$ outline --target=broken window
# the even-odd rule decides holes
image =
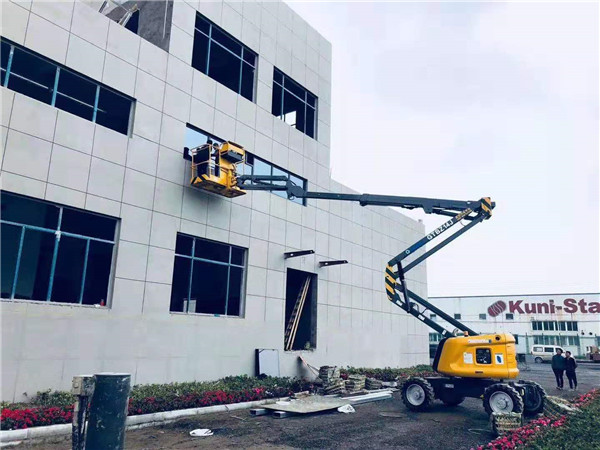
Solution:
[[[307,188],[307,180],[274,165],[246,151],[245,152],[245,161],[238,166],[238,173],[244,175],[276,175],[286,177],[296,185],[301,187],[306,190]],[[207,143],[208,139],[219,145],[223,143],[223,140],[198,129],[188,124],[186,131],[185,147],[192,149],[198,147]],[[306,200],[301,198],[295,198],[290,200],[301,205],[306,205]],[[286,191],[273,191],[274,194],[287,199]],[[285,185],[285,181],[277,181],[272,184],[278,184]]]
[[[314,139],[316,135],[317,105],[317,97],[301,86],[278,69],[274,67],[274,77],[272,101],[272,114],[304,133]]]
[[[242,296],[244,280],[246,249],[239,247],[177,233],[170,312],[200,313],[217,315],[242,316]]]
[[[201,15],[197,13],[195,27],[192,66],[230,89],[251,101],[254,101],[254,84],[257,55],[239,41]]]
[[[130,117],[134,100],[127,96],[96,82],[90,78],[59,65],[31,51],[10,42],[2,38],[1,45],[1,51],[2,85],[10,89],[121,133],[128,134]]]
[[[106,305],[113,257],[115,234],[117,219],[6,192],[1,192],[2,272],[1,297],[8,299],[21,299],[93,305]]]
[[[317,275],[312,273],[291,269],[287,270],[286,292],[284,334],[284,350],[308,350],[316,348],[317,323]]]

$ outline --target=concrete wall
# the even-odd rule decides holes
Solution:
[[[231,200],[189,188],[189,168],[181,156],[187,122],[215,135],[241,143],[252,153],[308,179],[310,189],[351,192],[329,177],[331,70],[331,45],[283,2],[174,2],[169,52],[165,52],[82,3],[63,0],[56,2],[38,1],[2,2],[3,36],[136,98],[133,134],[128,137],[2,87],[2,189],[121,218],[110,307],[99,308],[30,301],[2,301],[2,400],[18,400],[41,389],[69,389],[72,375],[102,371],[131,372],[134,384],[213,379],[232,374],[254,373],[254,348],[279,348],[282,374],[299,375],[298,352],[283,353],[285,277],[288,266],[318,274],[317,347],[304,355],[312,365],[407,366],[428,361],[426,327],[385,300],[383,274],[386,261],[424,234],[423,225],[387,208],[368,208],[335,202],[309,201],[306,208],[269,193],[256,192]],[[177,231],[249,248],[244,318],[173,314],[169,311],[175,240]],[[196,9],[259,53],[256,103],[250,102],[190,67]],[[272,73],[274,64],[319,97],[318,141],[308,137],[271,115]],[[409,272],[412,290],[426,297],[425,267]],[[284,261],[282,253],[296,249],[314,249],[317,254]],[[318,260],[344,258],[351,264],[319,269]]]

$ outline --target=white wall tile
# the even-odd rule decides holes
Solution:
[[[88,187],[88,192],[95,195],[118,201],[121,200],[121,196],[123,188],[124,171],[124,167],[98,158],[92,157]]]
[[[138,103],[140,102],[157,110],[161,110],[163,106],[165,86],[165,82],[141,70],[137,70],[137,76],[135,86],[135,97]]]
[[[0,181],[2,184],[2,189],[8,191],[21,194],[39,198],[43,198],[46,187],[46,183],[38,180],[4,171],[2,174]]]
[[[74,6],[74,2],[70,0],[57,1],[53,2],[41,0],[36,0],[32,2],[31,11],[40,16],[67,30],[70,30]]]
[[[91,43],[105,50],[108,35],[108,31],[110,19],[94,10],[89,6],[82,2],[76,2],[75,4],[71,26],[71,32]]]
[[[182,153],[179,153],[165,147],[160,147],[157,170],[157,176],[162,179],[176,183],[181,183],[184,177],[186,161],[182,157]]]
[[[260,29],[249,21],[247,20],[243,20],[242,25],[242,36],[241,41],[257,54],[258,54],[260,49]]]
[[[2,169],[6,171],[36,179],[46,181],[49,167],[51,150],[51,143],[19,132],[14,130],[9,130]]]
[[[112,54],[133,65],[137,66],[141,42],[141,38],[129,30],[122,26],[111,20],[109,23],[109,29],[106,50]]]
[[[235,142],[236,142],[245,147],[253,145],[255,141],[255,132],[253,128],[249,127],[240,122],[236,122]]]
[[[126,166],[133,169],[143,172],[150,175],[156,175],[158,156],[159,148],[158,144],[135,135],[133,139],[129,139]]]
[[[90,154],[92,151],[93,137],[94,139],[95,124],[87,120],[71,114],[64,111],[58,110],[57,113],[56,127],[54,137],[54,142],[63,146],[76,150]],[[77,133],[72,131],[77,129]]]
[[[75,70],[96,80],[101,81],[103,72],[105,53],[102,49],[77,36],[72,34],[69,41],[69,46],[67,54],[66,65]]]
[[[167,69],[167,83],[181,90],[186,93],[190,93],[192,89],[193,69],[190,65],[171,55],[169,55]]]
[[[152,221],[152,211],[126,204],[123,204],[121,210],[121,215],[120,238],[122,240],[144,244],[148,244],[150,237],[150,229]]]
[[[123,93],[133,97],[136,83],[136,74],[137,70],[134,66],[115,56],[107,52],[105,59],[102,80],[105,84]]]
[[[155,178],[151,176],[134,170],[126,169],[123,190],[123,196],[122,201],[125,203],[141,207],[148,209],[152,209],[154,200]]]
[[[219,0],[214,1],[206,0],[201,0],[198,4],[198,10],[201,14],[205,16],[210,20],[218,25],[222,24],[221,23],[221,19],[223,4],[223,2]]]
[[[154,203],[153,209],[156,211],[175,216],[180,216],[181,212],[183,192],[183,187],[179,185],[160,179],[156,179]]]
[[[52,184],[49,183],[46,188],[45,197],[46,200],[69,206],[80,208],[84,208],[86,196],[85,192],[83,192]]]
[[[207,221],[208,195],[198,189],[188,188],[184,188],[182,214],[182,218],[195,222],[205,224]]]
[[[236,117],[237,101],[238,96],[235,92],[221,84],[217,83],[216,90],[216,108],[222,112],[234,118]]]
[[[152,141],[158,143],[160,140],[160,134],[162,118],[162,114],[158,111],[150,107],[140,103],[136,103],[136,108],[134,124],[134,133]]]
[[[51,160],[48,178],[48,182],[85,192],[87,187],[90,165],[90,156],[86,154],[56,145],[53,145]]]
[[[10,128],[47,140],[53,140],[57,114],[57,109],[21,94],[16,94],[14,99],[10,124]]]
[[[96,126],[92,154],[96,157],[121,165],[125,165],[127,152],[128,140],[127,136],[107,128],[100,126]]]
[[[215,109],[207,104],[192,97],[191,104],[190,117],[189,122],[196,127],[203,130],[209,130],[213,129],[214,120],[215,114]]]
[[[66,59],[69,37],[69,33],[65,30],[54,24],[32,13],[29,19],[25,41],[25,46],[30,49],[56,61],[64,64]]]
[[[256,105],[252,102],[240,96],[237,103],[237,120],[254,129],[256,122]]]
[[[261,33],[260,40],[260,55],[259,60],[265,60],[273,64],[275,63],[276,59],[276,43],[274,38],[265,33]]]
[[[272,105],[272,86],[259,81],[257,84],[256,102],[259,107],[267,111],[271,111]]]
[[[232,8],[230,4],[225,3],[223,5],[221,23],[221,27],[237,39],[241,41],[242,23],[242,17],[239,12]]]
[[[217,83],[213,80],[201,72],[197,70],[193,70],[193,84],[192,93],[193,97],[202,101],[210,105],[214,105],[216,97],[216,89]]]
[[[242,2],[243,9],[242,13],[243,17],[249,21],[256,26],[260,28],[261,22],[261,14],[262,10],[260,2],[248,1],[250,2]]]
[[[191,65],[192,59],[193,41],[193,37],[180,29],[176,26],[172,26],[171,31],[169,49],[170,53],[181,60],[186,64]]]
[[[121,203],[116,201],[111,200],[93,195],[87,194],[86,197],[85,209],[91,211],[107,215],[114,217],[119,217],[121,209]]]
[[[148,246],[140,244],[124,241],[120,241],[118,245],[116,276],[120,278],[124,278],[132,280],[145,280],[146,276],[146,268],[148,256]]]
[[[185,139],[185,131],[187,118],[185,121],[180,121],[167,115],[163,115],[161,130],[160,143],[161,145],[166,146],[176,151],[183,151],[183,147]]]
[[[176,236],[179,230],[180,218],[155,212],[152,215],[152,220],[150,240],[150,245],[152,246],[175,250]]]
[[[25,38],[30,11],[15,3],[9,2],[2,2],[2,16],[1,20],[2,28],[2,36],[7,38],[21,45],[25,42]]]
[[[152,282],[170,284],[172,281],[174,263],[174,251],[163,249],[151,246],[149,248],[147,273],[146,280]]]
[[[186,33],[193,36],[194,32],[195,21],[196,15],[196,10],[186,3],[182,1],[174,1],[173,4],[172,23]]]
[[[214,130],[214,134],[218,137],[225,140],[231,140],[235,134],[235,119],[225,114],[220,111],[216,110],[215,113]]]
[[[163,112],[182,122],[187,122],[189,118],[191,96],[184,92],[168,84],[167,83],[165,90],[165,95]]]
[[[138,64],[139,68],[162,80],[166,79],[168,53],[142,38],[140,48]]]

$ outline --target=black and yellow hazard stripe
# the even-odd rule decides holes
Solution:
[[[488,215],[491,216],[492,214],[492,202],[490,198],[489,197],[485,197],[480,200],[482,210]]]
[[[395,289],[396,281],[396,277],[393,270],[392,266],[388,265],[386,266],[385,277],[386,293],[389,301],[394,302],[397,295]]]

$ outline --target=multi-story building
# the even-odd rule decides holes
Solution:
[[[475,331],[488,333],[501,332],[509,332],[515,336],[518,353],[530,355],[533,345],[555,345],[560,346],[578,356],[584,356],[593,347],[600,346],[600,293],[579,293],[570,294],[518,295],[447,297],[434,297],[429,299],[431,303],[465,324]],[[434,348],[442,337],[437,333],[430,333],[430,344]],[[447,323],[433,314],[431,318],[445,324]]]
[[[313,190],[352,192],[330,178],[331,45],[283,2],[169,0],[124,2],[19,0],[2,2],[1,80],[2,106],[2,302],[2,400],[18,400],[40,389],[68,389],[73,375],[106,371],[131,373],[135,384],[207,379],[255,371],[255,349],[278,349],[281,375],[303,375],[298,351],[313,365],[408,366],[427,361],[427,328],[387,301],[384,292],[385,261],[424,235],[423,225],[393,210],[335,202],[290,200],[276,193],[250,192],[233,200],[190,187],[190,166],[183,156],[185,147],[193,148],[208,141],[236,141],[248,151],[244,170],[257,174],[283,175]],[[307,278],[310,285],[292,351],[284,351],[284,333],[298,295]],[[426,297],[425,267],[410,271],[412,290]],[[314,253],[286,260],[284,252],[313,249]],[[320,261],[347,260],[347,264],[320,267]]]

